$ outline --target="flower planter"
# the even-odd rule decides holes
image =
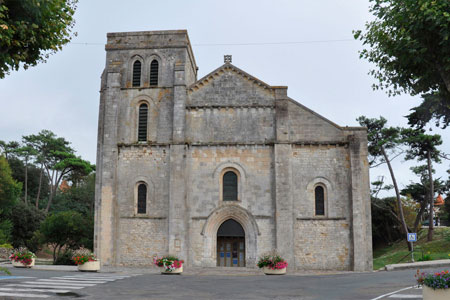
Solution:
[[[32,260],[31,264],[27,265],[22,263],[22,262],[19,261],[17,262],[13,260],[11,260],[12,265],[17,268],[30,268],[34,266],[35,264],[35,258],[32,258]]]
[[[183,266],[179,267],[181,268],[176,268],[172,271],[166,271],[166,268],[165,267],[161,267],[161,274],[181,274],[183,271]]]
[[[450,288],[444,289],[434,289],[429,287],[425,285],[422,286],[423,292],[423,300],[446,300],[450,299]]]
[[[272,269],[265,266],[263,268],[263,272],[267,275],[283,275],[287,272],[286,271],[287,268],[279,269]]]
[[[84,272],[98,272],[96,271],[100,270],[100,261],[98,260],[94,261],[90,261],[86,262],[83,264],[78,265],[78,270]]]

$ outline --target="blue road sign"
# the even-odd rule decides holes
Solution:
[[[408,242],[417,242],[417,234],[415,233],[409,233],[408,232],[407,237]]]

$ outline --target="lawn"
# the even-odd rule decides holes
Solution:
[[[418,234],[418,242],[414,244],[414,257],[415,261],[421,260],[423,256],[429,256],[431,260],[446,259],[450,259],[450,227],[444,227],[440,228],[435,228],[432,242],[426,242],[428,229],[421,229]],[[374,250],[373,269],[378,270],[388,264],[404,263],[411,262],[411,256],[405,241],[403,240],[397,242],[390,246]]]

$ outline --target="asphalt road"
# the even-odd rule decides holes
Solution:
[[[245,276],[175,275],[146,274],[138,275],[129,270],[125,273],[90,273],[13,269],[13,275],[32,277],[9,279],[0,277],[0,299],[33,299],[33,297],[17,296],[13,297],[3,296],[2,292],[7,294],[11,288],[24,288],[10,285],[24,282],[44,284],[52,284],[63,285],[62,280],[70,285],[80,281],[90,282],[89,286],[71,290],[65,293],[22,291],[18,293],[41,295],[50,295],[49,299],[156,299],[160,300],[169,299],[255,299],[300,300],[338,299],[347,300],[370,300],[395,291],[415,285],[414,276],[417,270],[407,270],[386,272],[354,273],[315,276],[311,275],[303,276],[286,275],[282,276]],[[407,298],[401,298],[402,294],[421,295],[421,290],[409,289],[398,293],[396,299],[411,299],[411,295]],[[394,299],[388,295],[378,299]]]

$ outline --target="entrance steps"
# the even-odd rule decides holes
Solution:
[[[222,276],[220,275],[229,276],[245,276],[264,275],[262,271],[258,268],[236,267],[186,267],[186,265],[183,269],[183,275],[211,276],[209,275],[215,276]]]

